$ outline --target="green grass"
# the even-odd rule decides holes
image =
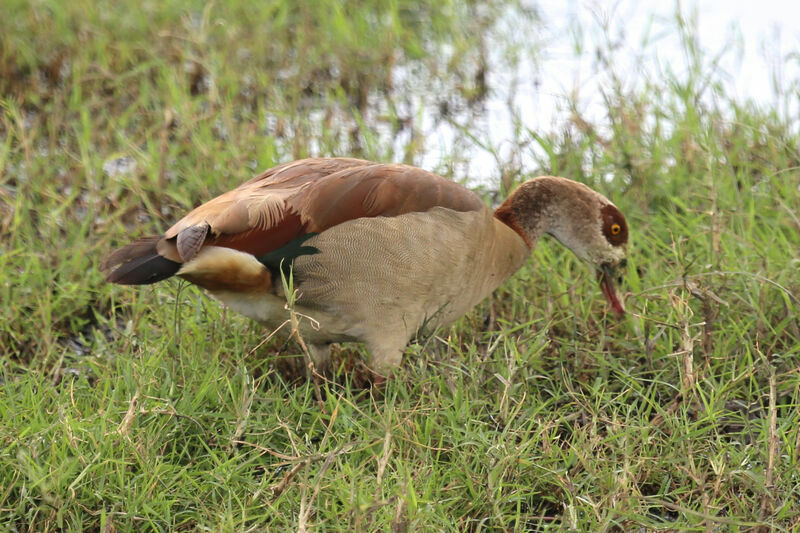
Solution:
[[[106,286],[96,266],[108,249],[133,237],[162,231],[184,211],[277,163],[308,155],[350,155],[415,163],[428,151],[419,120],[432,109],[464,126],[436,170],[457,179],[473,143],[486,86],[486,43],[508,47],[498,54],[512,65],[527,54],[509,24],[535,28],[536,18],[512,2],[491,2],[488,9],[460,3],[363,2],[344,8],[332,0],[311,7],[276,1],[237,6],[184,2],[144,2],[111,8],[87,2],[11,1],[0,7],[0,463],[0,529],[16,531],[331,530],[366,531],[679,530],[683,531],[796,530],[800,525],[800,163],[797,119],[726,97],[720,76],[691,44],[691,21],[677,19],[692,67],[684,76],[652,76],[636,90],[624,89],[609,66],[605,123],[576,115],[557,132],[517,131],[517,153],[497,164],[498,187],[545,172],[577,178],[608,194],[627,215],[633,232],[625,287],[630,314],[620,322],[608,314],[590,271],[553,241],[541,242],[527,266],[465,319],[409,346],[400,375],[381,390],[366,388],[346,371],[316,391],[313,383],[292,380],[281,368],[301,356],[297,346],[259,345],[268,332],[176,281],[139,289]],[[105,171],[124,157],[128,172]],[[522,169],[519,154],[537,161]],[[349,369],[355,351],[341,356]]]

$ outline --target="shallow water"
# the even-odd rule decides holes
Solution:
[[[607,128],[607,102],[603,99],[614,76],[626,89],[639,90],[670,75],[684,80],[696,66],[718,87],[706,93],[709,105],[729,105],[719,95],[738,102],[751,101],[759,107],[776,110],[784,116],[798,118],[800,100],[792,94],[800,82],[800,60],[796,57],[800,44],[800,4],[772,0],[756,3],[740,1],[721,3],[685,3],[680,23],[674,3],[641,3],[634,0],[604,1],[571,1],[543,0],[536,3],[540,18],[547,23],[532,28],[526,44],[529,54],[523,54],[516,65],[503,64],[498,55],[503,43],[489,48],[496,54],[488,63],[501,67],[491,70],[488,81],[490,89],[483,114],[475,119],[468,166],[461,176],[474,184],[497,185],[498,168],[510,163],[524,169],[537,168],[536,160],[545,156],[541,148],[530,141],[529,131],[545,134],[562,129],[575,109],[586,120],[602,129]],[[462,138],[454,124],[428,120],[424,127],[428,147],[422,165],[432,169]],[[682,26],[695,38],[701,64],[694,64],[681,37]],[[501,18],[499,25],[514,26]]]

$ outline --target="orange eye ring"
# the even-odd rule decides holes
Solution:
[[[615,223],[610,226],[610,230],[611,234],[615,236],[619,234],[621,231],[621,227],[619,224]]]

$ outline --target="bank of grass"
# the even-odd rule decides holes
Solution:
[[[398,2],[378,16],[371,2],[342,10],[335,1],[306,8],[276,1],[235,8],[179,2],[138,4],[127,9],[102,9],[90,2],[4,3],[0,84],[3,92],[0,155],[0,517],[3,529],[22,531],[495,530],[793,530],[800,526],[800,400],[798,311],[800,292],[800,182],[797,124],[774,112],[726,100],[697,50],[688,75],[628,91],[609,73],[606,128],[576,114],[562,132],[518,132],[520,150],[536,150],[539,169],[502,164],[503,185],[543,172],[579,178],[608,194],[628,216],[633,232],[625,287],[630,314],[621,321],[609,315],[590,272],[552,240],[540,243],[526,267],[460,323],[409,346],[402,372],[381,390],[371,390],[345,373],[320,389],[278,371],[300,350],[261,342],[266,332],[177,281],[138,289],[105,286],[96,265],[109,248],[134,236],[160,232],[183,211],[274,164],[310,154],[362,156],[414,162],[426,148],[416,127],[421,105],[469,118],[485,96],[485,39],[515,6],[492,2],[491,8]],[[444,153],[440,171],[452,175],[465,153]],[[354,365],[356,351],[341,354],[343,368]],[[466,146],[473,132],[462,130],[454,145]],[[506,57],[520,57],[512,42]],[[434,91],[411,91],[429,82]]]

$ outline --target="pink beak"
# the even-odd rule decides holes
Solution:
[[[617,292],[615,285],[615,279],[616,275],[614,267],[608,263],[603,263],[597,271],[597,278],[604,296],[608,302],[613,312],[620,318],[625,312],[624,305]]]

